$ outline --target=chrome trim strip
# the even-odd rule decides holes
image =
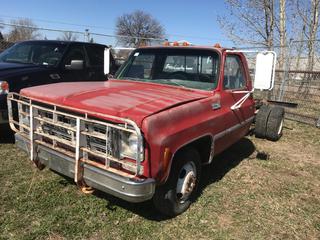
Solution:
[[[212,162],[214,155],[214,147],[215,141],[236,130],[250,122],[252,122],[254,118],[254,116],[247,119],[242,122],[231,127],[215,135],[214,135],[212,143],[210,156],[209,161],[204,164],[210,164]]]

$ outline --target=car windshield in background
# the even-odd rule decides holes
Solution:
[[[67,45],[63,43],[49,42],[24,42],[15,45],[0,54],[0,62],[22,63],[25,64],[46,65],[53,66],[57,65],[60,61]]]
[[[144,81],[171,85],[175,85],[188,88],[192,88],[204,90],[211,90],[216,88],[218,75],[219,59],[218,53],[209,50],[189,49],[182,48],[154,49],[140,49],[133,53],[125,66],[121,68],[117,75],[117,79],[127,79],[139,81]]]

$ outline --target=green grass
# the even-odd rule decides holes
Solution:
[[[285,129],[283,138],[277,142],[270,142],[252,137],[245,138],[221,155],[209,166],[204,169],[199,196],[187,212],[173,219],[165,219],[154,210],[151,202],[132,204],[97,191],[92,195],[85,195],[78,190],[72,180],[64,178],[48,170],[38,171],[33,167],[26,154],[15,148],[13,144],[0,144],[0,239],[193,239],[320,239],[320,130],[287,121],[286,125],[293,129]],[[268,153],[269,160],[257,160],[255,149]]]

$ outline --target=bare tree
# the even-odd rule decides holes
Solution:
[[[222,28],[226,34],[234,43],[239,44],[250,44],[264,46],[270,49],[274,46],[275,17],[274,0],[225,0],[226,5],[228,10],[232,17],[227,18],[226,16],[219,16],[218,20]]]
[[[286,46],[286,0],[280,0],[279,14],[279,28],[280,46],[280,51],[279,68],[282,69],[284,64],[286,52],[285,50]]]
[[[18,19],[20,20],[15,20],[11,21],[12,26],[10,31],[7,36],[8,40],[8,41],[13,42],[25,40],[29,40],[36,39],[40,37],[40,35],[38,32],[37,27],[33,22],[32,20],[28,19]]]
[[[125,14],[119,17],[118,18],[116,24],[116,33],[118,36],[118,41],[122,43],[127,46],[136,47],[140,45],[147,45],[152,38],[159,39],[164,39],[165,31],[162,25],[154,18],[149,14],[139,10],[138,10],[130,14]]]
[[[57,38],[58,40],[69,41],[76,41],[78,39],[78,35],[77,35],[70,31],[66,31],[68,32],[63,32],[61,35],[61,37]]]
[[[318,34],[319,24],[319,14],[320,0],[311,0],[310,5],[305,3],[302,7],[297,0],[297,9],[302,20],[304,24],[303,32],[307,43],[308,54],[307,57],[307,71],[313,71],[315,60],[315,51],[316,39]],[[312,77],[310,74],[306,74],[299,88],[299,91],[303,91],[302,90],[305,85],[304,93],[307,94],[309,90],[309,87],[311,83]]]

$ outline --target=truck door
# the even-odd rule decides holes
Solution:
[[[250,97],[238,108],[234,110],[230,108],[243,97],[246,93],[246,91],[251,91],[251,85],[249,73],[245,69],[246,60],[242,54],[232,53],[227,53],[225,58],[223,79],[221,89],[221,107],[224,108],[224,120],[226,133],[223,139],[223,143],[225,147],[230,146],[244,136],[248,131],[252,120],[254,115],[254,102],[252,97]]]

